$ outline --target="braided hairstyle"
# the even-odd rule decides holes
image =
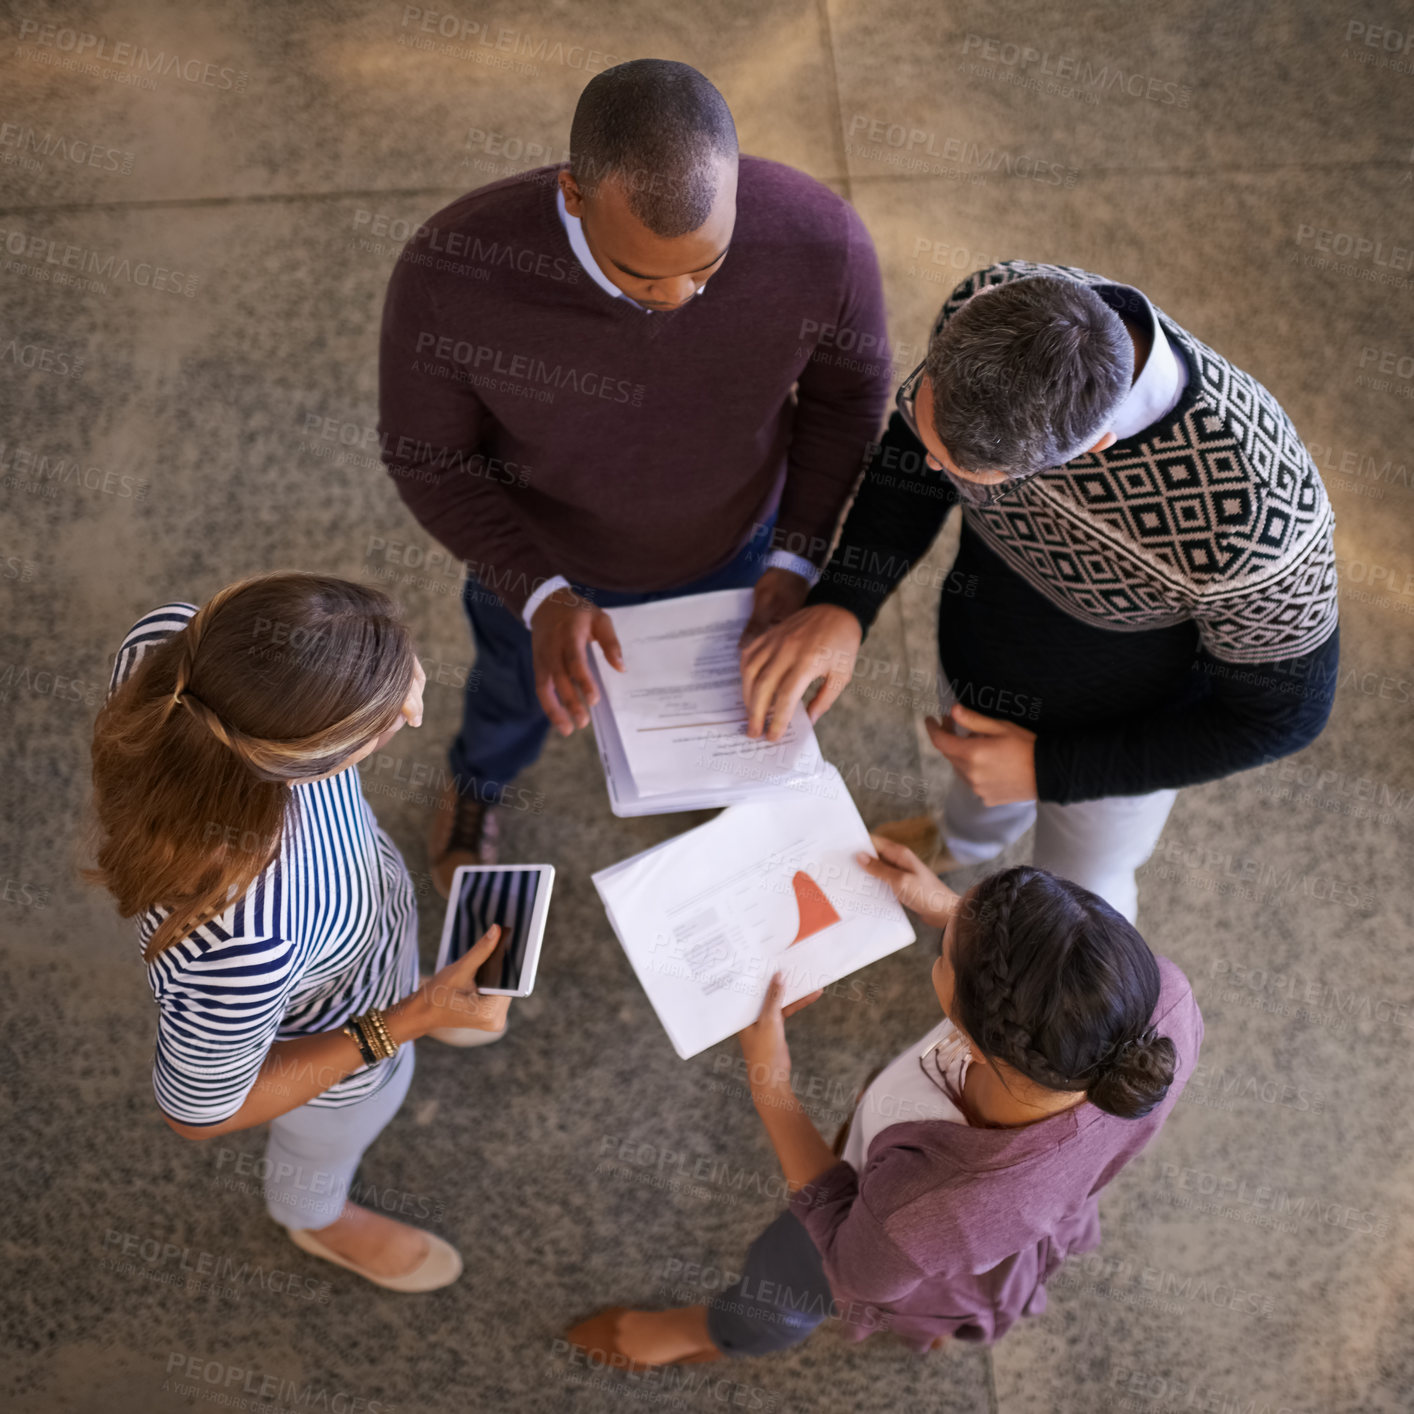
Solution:
[[[1178,1053],[1171,1040],[1157,1035],[1149,1022],[1161,991],[1156,959],[1136,929],[1105,901],[1079,885],[1030,866],[1017,866],[984,878],[967,893],[956,918],[951,957],[954,976],[953,1017],[987,1059],[1002,1062],[1042,1088],[1065,1092],[1082,1091],[1095,1106],[1119,1118],[1141,1118],[1163,1100],[1174,1076]]]
[[[415,662],[410,638],[391,601],[380,591],[332,577],[281,572],[243,580],[216,593],[181,630],[148,651],[130,677],[111,695],[94,724],[93,769],[98,865],[86,875],[112,892],[124,917],[135,916],[160,905],[169,911],[145,945],[149,960],[240,898],[278,853],[284,834],[298,822],[294,785],[331,773],[396,721],[411,685]]]

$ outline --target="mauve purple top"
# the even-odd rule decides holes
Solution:
[[[1091,1250],[1100,1244],[1097,1195],[1161,1128],[1195,1067],[1204,1027],[1188,980],[1172,962],[1160,956],[1161,992],[1151,1023],[1178,1048],[1176,1077],[1164,1101],[1144,1118],[1122,1120],[1088,1103],[1020,1128],[976,1128],[940,1119],[892,1124],[873,1138],[862,1175],[842,1161],[791,1197],[791,1206],[821,1251],[847,1336],[858,1340],[883,1327],[922,1351],[941,1335],[990,1342],[1006,1333],[1020,1314],[1039,1315],[1046,1307],[1045,1281],[1068,1255]]]

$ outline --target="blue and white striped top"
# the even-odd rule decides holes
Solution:
[[[231,908],[165,950],[149,966],[149,981],[160,1008],[153,1088],[162,1111],[181,1123],[214,1126],[239,1111],[272,1043],[331,1030],[372,1007],[387,1007],[413,990],[419,982],[414,888],[400,853],[377,823],[361,791],[358,769],[346,769],[326,780],[293,785],[298,824],[287,830],[278,856]],[[127,634],[117,656],[109,692],[128,677],[149,646],[178,631],[197,611],[193,604],[169,603],[144,616]],[[327,1108],[347,1105],[379,1091],[392,1072],[391,1064],[382,1063],[356,1071],[309,1102]],[[139,917],[139,936],[144,946],[168,911],[159,905]]]

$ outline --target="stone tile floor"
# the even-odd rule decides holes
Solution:
[[[658,1398],[676,1408],[1028,1411],[1392,1411],[1414,1407],[1410,1082],[1411,564],[1410,220],[1414,193],[1414,10],[1407,4],[1137,6],[767,0],[765,4],[497,3],[439,11],[397,3],[200,5],[76,2],[12,7],[4,21],[6,78],[0,144],[3,539],[4,962],[7,1281],[1,1294],[7,1407],[28,1412],[185,1410],[263,1384],[278,1406],[407,1411],[612,1409]],[[1183,794],[1143,882],[1141,926],[1192,977],[1208,1022],[1203,1072],[1158,1143],[1104,1197],[1105,1246],[1054,1282],[1050,1311],[989,1351],[958,1348],[922,1361],[883,1340],[851,1349],[824,1333],[790,1354],[637,1385],[586,1374],[554,1343],[564,1325],[606,1301],[666,1301],[698,1263],[709,1286],[778,1207],[773,1160],[725,1046],[686,1064],[673,1058],[608,928],[588,875],[693,820],[611,818],[590,741],[554,742],[525,782],[545,803],[507,821],[507,854],[560,867],[551,949],[535,997],[516,1005],[507,1042],[480,1053],[421,1046],[411,1100],[367,1158],[362,1178],[461,1245],[468,1276],[434,1297],[397,1298],[302,1256],[265,1219],[254,1172],[259,1133],[188,1146],[159,1122],[149,1092],[152,1011],[129,930],[73,878],[85,818],[87,733],[117,639],[139,612],[264,568],[302,567],[388,582],[405,601],[433,676],[425,725],[365,787],[420,882],[428,961],[439,921],[421,843],[427,801],[417,771],[439,765],[471,654],[452,579],[417,563],[428,543],[359,439],[376,421],[375,342],[382,290],[405,228],[464,189],[562,155],[578,90],[599,67],[641,55],[683,59],[712,76],[732,104],[745,150],[799,165],[853,199],[874,234],[885,273],[900,376],[917,360],[929,318],[957,278],[997,257],[1065,261],[1126,278],[1278,393],[1311,446],[1336,504],[1343,587],[1343,675],[1331,727],[1302,757]],[[831,1000],[793,1022],[795,1063],[841,1115],[858,1080],[928,1022],[929,939],[871,969],[863,1001]],[[911,696],[855,686],[820,729],[831,758],[860,768],[859,806],[872,824],[938,800],[947,774],[919,734]],[[873,651],[932,681],[934,592],[912,584],[884,611]],[[52,239],[129,265],[95,289],[45,279],[27,253]],[[202,1258],[251,1265],[220,1290],[182,1284]],[[177,70],[146,75],[119,45],[179,56]],[[33,492],[38,457],[81,468]]]

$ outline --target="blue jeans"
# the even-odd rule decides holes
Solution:
[[[518,615],[508,610],[495,594],[469,575],[463,587],[463,604],[469,620],[476,649],[475,671],[468,675],[462,726],[448,753],[458,792],[490,802],[499,801],[514,778],[539,757],[549,725],[536,694],[532,657],[532,636]],[[574,589],[601,607],[611,609],[703,592],[753,586],[761,574],[770,546],[774,515],[730,562],[702,579],[670,590],[633,593],[603,591],[576,584]]]
[[[753,1356],[780,1350],[804,1341],[831,1312],[833,1295],[824,1271],[821,1254],[807,1231],[791,1210],[785,1209],[751,1244],[739,1279],[707,1302],[708,1333],[716,1348],[730,1356]]]

